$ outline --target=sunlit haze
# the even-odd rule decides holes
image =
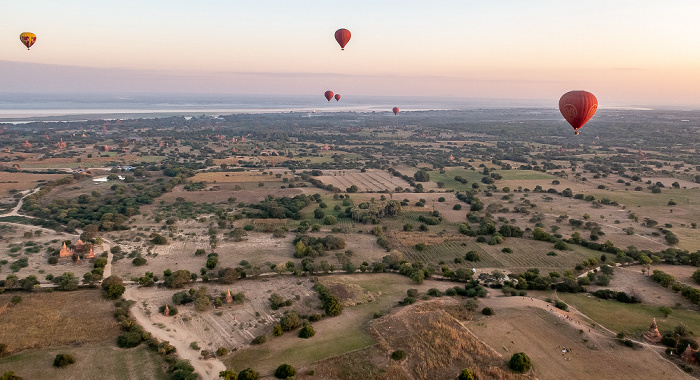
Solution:
[[[348,96],[389,96],[393,95],[538,100],[557,99],[563,92],[581,88],[595,93],[603,106],[651,105],[700,106],[700,49],[698,44],[700,4],[697,0],[643,1],[477,1],[354,1],[350,2],[282,1],[169,0],[135,1],[36,0],[31,2],[0,2],[0,92],[7,93],[176,93],[321,95],[326,89],[334,89]],[[353,35],[345,51],[341,51],[332,34],[340,27],[348,28]],[[37,34],[37,43],[28,52],[17,37],[26,31]]]

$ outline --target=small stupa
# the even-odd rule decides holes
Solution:
[[[165,316],[169,316],[170,315],[170,311],[168,306],[166,303],[165,308],[163,313]]]
[[[89,252],[85,257],[85,259],[91,259],[95,257],[95,256],[94,252],[92,248],[91,247]]]
[[[680,356],[680,358],[684,361],[688,363],[694,363],[696,360],[693,354],[693,350],[690,343]]]
[[[651,343],[659,344],[662,340],[662,336],[659,331],[658,328],[655,318],[654,318],[652,323],[649,329],[645,332],[643,334],[644,339]]]
[[[232,304],[233,302],[233,298],[231,294],[230,290],[228,290],[225,300],[225,303],[228,304]]]

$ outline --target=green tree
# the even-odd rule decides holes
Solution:
[[[281,379],[286,379],[295,376],[296,372],[295,368],[292,366],[288,364],[283,364],[279,366],[278,366],[276,370],[275,371],[275,377]]]
[[[23,378],[19,376],[15,375],[16,374],[12,371],[8,371],[10,372],[5,372],[1,377],[0,375],[0,380],[23,380]]]
[[[116,275],[112,275],[105,279],[104,279],[101,286],[107,298],[112,299],[118,299],[124,293],[125,289],[124,283],[120,277]]]
[[[414,179],[419,182],[426,182],[430,181],[430,176],[426,170],[421,169],[415,173],[414,174]]]
[[[528,372],[530,369],[532,364],[530,358],[523,352],[513,354],[509,362],[509,368],[515,372],[524,373]]]
[[[226,370],[224,371],[220,371],[219,373],[219,377],[224,380],[237,380],[239,375],[232,370]]]
[[[302,338],[307,339],[312,337],[315,335],[315,331],[313,327],[310,323],[305,323],[299,333],[299,337]]]
[[[240,372],[239,372],[237,380],[259,380],[259,373],[250,368],[248,368],[244,370]]]
[[[700,268],[693,273],[692,278],[696,283],[700,283]]]
[[[476,379],[474,375],[470,369],[463,369],[458,377],[458,380],[474,380]]]
[[[72,355],[68,354],[57,354],[54,360],[53,365],[56,367],[61,368],[75,363],[75,359]]]
[[[59,277],[55,277],[53,281],[57,284],[57,289],[63,291],[69,291],[78,290],[79,280],[72,272],[66,272]]]

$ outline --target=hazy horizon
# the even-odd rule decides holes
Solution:
[[[359,1],[352,4],[271,1],[264,4],[215,0],[193,3],[156,0],[146,3],[129,0],[96,4],[83,0],[48,1],[36,0],[29,11],[23,3],[1,3],[0,13],[11,16],[0,28],[0,81],[4,93],[168,93],[320,95],[329,88],[346,96],[430,96],[450,98],[549,100],[554,105],[562,94],[573,89],[594,92],[602,106],[667,106],[700,107],[700,51],[694,48],[700,28],[695,16],[700,13],[700,1],[674,0],[663,2],[622,0],[615,2],[594,0],[581,7],[579,2],[538,0],[527,2],[504,0],[494,3],[447,1]],[[353,37],[342,52],[332,35],[340,27],[349,28]],[[28,52],[18,40],[18,34],[27,31],[37,33],[37,42]]]

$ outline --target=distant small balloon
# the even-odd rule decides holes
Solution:
[[[597,98],[591,93],[586,91],[569,91],[560,98],[559,105],[560,111],[566,120],[574,129],[577,136],[579,134],[578,130],[592,118],[597,110],[598,104]]]
[[[393,107],[392,111],[396,116],[399,112],[399,108],[397,107]]]
[[[344,50],[344,48],[349,41],[351,37],[351,34],[349,30],[342,28],[338,29],[335,33],[335,38],[341,48],[341,50]]]
[[[21,33],[20,38],[21,42],[26,46],[28,50],[36,41],[36,35],[32,33],[28,32],[23,32],[25,33]]]
[[[334,92],[329,90],[324,93],[325,98],[330,102],[330,101],[334,96]]]
[[[335,94],[334,98],[335,98],[336,101],[339,101],[341,97],[341,95],[339,94]]]

